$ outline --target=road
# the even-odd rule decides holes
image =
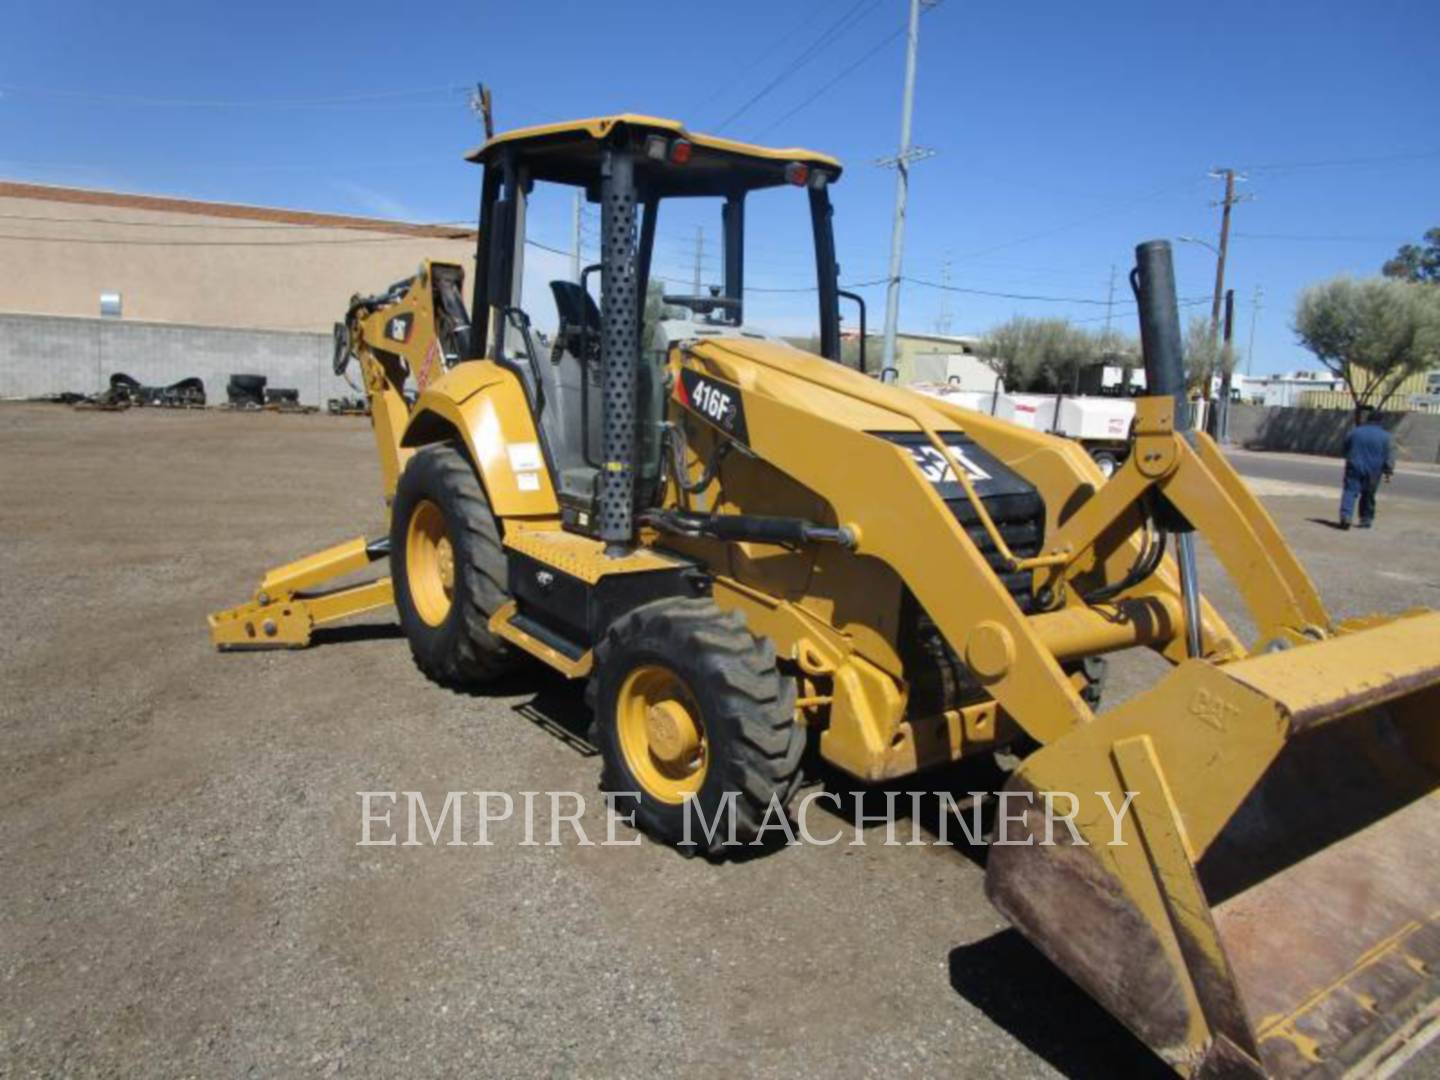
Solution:
[[[1231,449],[1226,452],[1233,465],[1244,476],[1332,488],[1338,500],[1343,465],[1340,459]],[[1429,501],[1440,501],[1440,470],[1401,463],[1391,483],[1382,489],[1382,499],[1387,495]]]

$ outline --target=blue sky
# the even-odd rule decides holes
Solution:
[[[493,87],[500,127],[629,110],[679,118],[695,129],[832,152],[848,167],[834,194],[844,281],[870,281],[885,274],[894,176],[871,162],[896,150],[906,0],[737,0],[721,5],[652,0],[452,4],[430,9],[326,0],[236,5],[53,2],[10,6],[0,47],[0,177],[437,221],[472,218],[479,174],[459,158],[480,136],[462,89],[479,79]],[[1220,185],[1206,174],[1216,164],[1247,170],[1254,200],[1236,207],[1229,282],[1238,295],[1237,338],[1245,346],[1255,286],[1265,289],[1254,350],[1256,372],[1309,364],[1287,326],[1297,290],[1335,273],[1372,274],[1397,246],[1440,222],[1440,99],[1433,80],[1440,7],[1435,1],[988,4],[943,0],[922,21],[914,139],[938,154],[914,168],[905,273],[931,281],[966,289],[1104,302],[1114,264],[1119,299],[1135,242],[1155,236],[1216,238]],[[973,333],[1015,313],[1103,320],[1105,306],[953,293],[906,282],[901,327]],[[776,192],[752,213],[752,285],[800,284],[809,260],[798,194],[788,207]],[[660,272],[688,279],[698,221],[662,216]],[[808,326],[810,301],[801,294],[765,294],[751,311],[788,332]],[[1208,297],[1215,267],[1208,250],[1177,245],[1181,296]],[[562,248],[568,243],[569,204],[537,205],[531,235]],[[872,325],[881,319],[884,288],[870,288]],[[1131,329],[1133,308],[1117,302],[1116,325]],[[707,279],[719,264],[702,258]]]

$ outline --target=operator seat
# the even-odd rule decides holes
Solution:
[[[600,346],[600,312],[592,296],[580,284],[566,280],[557,280],[550,283],[558,314],[559,324],[555,346],[557,350],[564,349],[587,363],[598,359]]]
[[[548,362],[541,361],[551,398],[546,408],[554,411],[550,438],[562,503],[593,518],[601,447],[602,397],[600,358],[600,312],[593,298],[580,284],[565,280],[549,282],[558,314],[558,328]]]

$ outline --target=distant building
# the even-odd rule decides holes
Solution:
[[[1308,392],[1344,390],[1344,382],[1327,371],[1298,370],[1274,375],[1250,376],[1238,375],[1234,378],[1238,384],[1241,400],[1267,406],[1298,406],[1302,395]]]
[[[1353,409],[1355,401],[1344,381],[1329,371],[1302,371],[1274,375],[1254,376],[1236,376],[1240,400],[1271,406],[1283,406],[1322,409]],[[1385,403],[1385,410],[1398,412],[1407,411],[1440,412],[1440,371],[1416,373],[1404,380]],[[1356,382],[1356,390],[1363,393],[1370,381],[1366,373],[1360,370]]]
[[[975,354],[980,341],[978,337],[900,332],[896,336],[895,365],[898,371],[898,382],[905,384],[916,382],[947,383],[952,374],[967,381],[966,389],[991,389],[995,375]],[[986,386],[968,386],[970,382],[987,380]],[[876,356],[882,355],[877,347]]]
[[[471,271],[475,249],[475,230],[305,211],[0,181],[0,214],[6,219],[0,242],[0,312],[129,320],[221,327],[329,331],[353,293],[378,291],[412,274],[425,256],[455,262]]]
[[[1384,404],[1385,410],[1395,412],[1414,411],[1434,413],[1440,412],[1440,371],[1416,373],[1403,380]],[[1354,400],[1342,380],[1336,380],[1337,385],[1331,390],[1312,390],[1301,394],[1298,404],[1304,407],[1326,409],[1350,409],[1354,407]],[[1357,391],[1363,392],[1370,381],[1363,370],[1357,380]]]

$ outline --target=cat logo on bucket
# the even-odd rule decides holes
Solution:
[[[926,445],[908,446],[910,454],[924,476],[934,484],[953,483],[957,479],[949,461],[936,448]],[[948,446],[949,456],[960,464],[972,482],[983,482],[991,479],[991,475],[972,460],[960,447]]]

